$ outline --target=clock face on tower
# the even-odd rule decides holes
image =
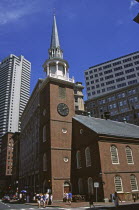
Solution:
[[[67,116],[69,113],[69,109],[67,105],[63,103],[59,103],[61,104],[58,104],[57,109],[58,113],[62,116]]]

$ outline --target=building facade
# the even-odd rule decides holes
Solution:
[[[0,192],[7,193],[11,190],[11,178],[12,174],[13,160],[13,141],[12,137],[13,133],[9,132],[5,134],[2,138],[2,148],[1,152],[0,169]]]
[[[87,99],[91,99],[95,97],[101,96],[104,94],[110,93],[112,91],[120,89],[124,87],[126,87],[139,83],[139,51],[132,53],[115,59],[110,61],[93,66],[88,69],[84,71],[85,77],[87,95]]]
[[[16,132],[20,131],[20,118],[27,102],[29,98],[30,90],[30,79],[31,63],[22,56],[18,57],[12,54],[10,54],[10,55],[1,61],[0,66],[0,90],[1,88],[0,95],[0,149],[1,147],[1,139],[4,134],[8,132]]]
[[[86,111],[89,112],[90,112],[91,116],[99,118],[105,118],[105,113],[108,113],[108,111],[110,115],[110,119],[117,121],[126,121],[129,123],[139,125],[139,84],[137,83],[138,84],[128,86],[124,88],[113,91],[109,92],[111,93],[104,94],[101,96],[95,97],[86,101],[85,103]]]
[[[46,60],[43,65],[47,77],[43,80],[39,80],[30,98],[22,116],[21,122],[20,149],[19,178],[19,190],[26,189],[31,192],[45,192],[47,191],[52,192],[55,200],[62,200],[64,191],[70,191],[71,189],[70,173],[71,167],[71,158],[72,118],[75,114],[75,103],[78,104],[78,110],[84,110],[83,103],[83,95],[81,94],[83,87],[80,83],[75,83],[73,78],[69,78],[69,66],[67,61],[63,59],[63,52],[60,46],[55,15],[54,17],[51,42],[49,52],[49,59]],[[77,96],[77,102],[75,102],[75,96]]]
[[[122,200],[123,201],[129,200],[133,200],[133,195],[135,195],[137,200],[139,197],[139,172],[138,168],[139,154],[139,127],[131,124],[96,118],[76,115],[73,119],[72,130],[73,132],[72,139],[71,178],[73,194],[77,195],[79,194],[88,198],[88,195],[93,194],[94,201],[98,201],[111,200],[111,195],[116,191]],[[95,187],[97,183],[97,193]]]

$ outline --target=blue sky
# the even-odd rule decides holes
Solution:
[[[70,77],[74,76],[76,81],[80,81],[84,83],[84,71],[89,67],[139,50],[139,24],[132,21],[139,11],[139,4],[134,0],[0,0],[0,61],[10,54],[23,55],[32,63],[31,80],[31,92],[39,78],[44,78],[45,74],[43,71],[42,65],[48,57],[48,49],[50,45],[53,17],[53,8],[55,8],[58,29],[61,47],[64,51],[64,57],[69,63],[70,67],[69,71],[70,73]]]

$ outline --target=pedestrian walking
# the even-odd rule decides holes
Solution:
[[[136,202],[136,196],[134,194],[133,197],[134,202]]]
[[[53,201],[53,195],[51,194],[49,194],[49,200],[48,205],[51,205]]]
[[[38,208],[42,207],[41,206],[41,194],[37,194],[36,197],[38,205]]]
[[[117,193],[118,192],[115,192],[113,198],[115,207],[118,207],[119,205],[119,199],[122,203],[122,201],[119,197]]]
[[[72,198],[72,193],[70,191],[68,194],[68,200],[69,204],[71,204]]]
[[[94,206],[92,207],[95,207],[93,201],[93,195],[91,193],[89,196],[89,204],[91,209],[92,205]]]

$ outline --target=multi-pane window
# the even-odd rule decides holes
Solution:
[[[82,178],[79,178],[78,183],[79,194],[84,194],[83,182]]]
[[[91,194],[93,194],[93,181],[91,177],[89,177],[88,180],[88,192],[89,196]]]
[[[46,140],[46,125],[44,125],[43,128],[43,142],[47,141]]]
[[[44,153],[43,158],[43,171],[47,171],[47,160],[46,153]]]
[[[111,157],[113,165],[114,164],[119,164],[119,160],[117,147],[113,145],[112,145],[110,149],[111,153]]]
[[[115,191],[118,192],[122,192],[123,191],[122,180],[120,176],[115,176],[114,180],[115,186]]]
[[[137,191],[138,190],[137,179],[136,181],[136,176],[132,174],[130,177],[131,189],[133,191]]]
[[[77,163],[76,161],[77,165],[77,168],[81,168],[81,152],[79,151],[77,151],[76,155],[76,159]]]
[[[126,148],[126,153],[127,163],[129,164],[133,164],[134,163],[133,160],[132,151],[130,147],[128,145]]]
[[[92,166],[91,165],[91,161],[90,148],[88,146],[85,150],[85,154],[86,162],[86,167]]]

